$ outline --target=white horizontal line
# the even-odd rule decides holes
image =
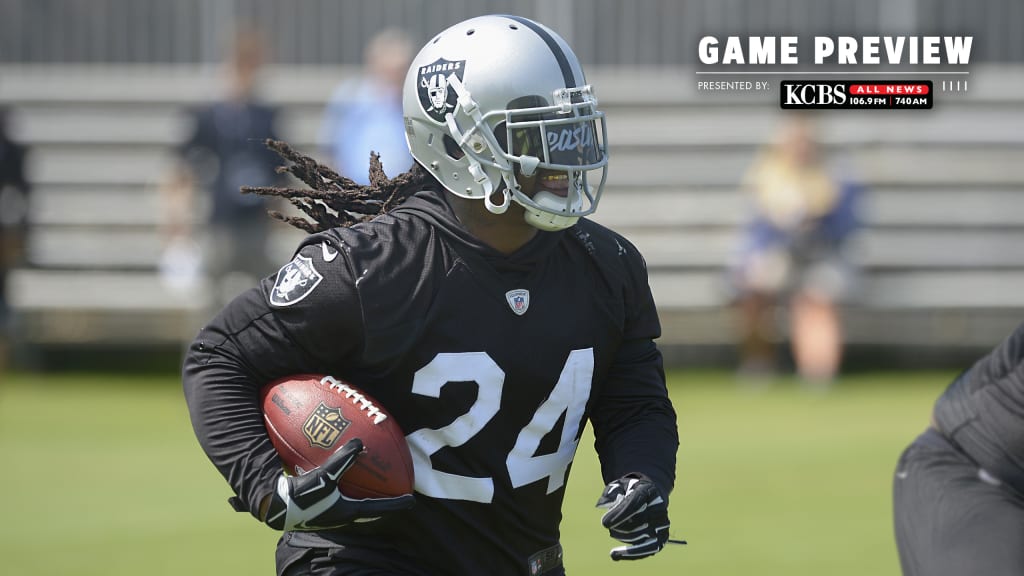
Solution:
[[[793,76],[818,75],[969,75],[971,72],[934,71],[930,72],[918,71],[879,71],[875,72],[861,71],[752,71],[737,71],[733,72],[725,71],[696,71],[696,75],[789,75]]]

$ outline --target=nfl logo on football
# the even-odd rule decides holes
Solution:
[[[350,423],[350,422],[342,416],[341,408],[332,408],[321,402],[315,410],[307,419],[303,427],[303,431],[311,446],[318,446],[325,449],[331,448]]]

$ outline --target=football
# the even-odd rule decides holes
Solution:
[[[338,481],[343,494],[351,498],[393,497],[411,493],[414,485],[414,472],[410,452],[403,432],[392,416],[375,400],[352,384],[330,376],[303,374],[278,379],[263,388],[261,398],[265,424],[270,438],[289,473],[299,475],[318,467],[335,451],[353,438],[361,438],[365,452],[357,458],[354,464]]]

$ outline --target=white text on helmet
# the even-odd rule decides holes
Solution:
[[[547,131],[547,137],[549,150],[554,151],[567,151],[587,148],[593,145],[594,141],[594,137],[593,132],[588,124],[582,124],[572,128],[563,128],[559,130]]]
[[[424,75],[444,71],[457,70],[461,68],[462,61],[450,62],[430,65],[420,68],[420,75]]]

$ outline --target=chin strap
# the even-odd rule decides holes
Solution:
[[[502,191],[503,199],[502,204],[495,204],[491,199],[493,194],[487,194],[484,198],[485,207],[492,213],[497,214],[502,214],[507,211],[511,203],[511,194],[507,187]]]
[[[446,123],[450,133],[455,138],[458,145],[465,153],[469,165],[468,170],[475,183],[483,191],[485,205],[490,212],[500,214],[506,212],[512,201],[511,190],[517,187],[513,174],[512,166],[499,151],[500,147],[488,129],[479,107],[459,78],[453,74],[448,79],[449,85],[457,94],[459,108],[473,120],[474,128],[467,133],[463,133],[455,120],[455,114],[450,112],[446,116]],[[477,156],[488,150],[498,165],[506,186],[501,193],[503,197],[501,204],[496,204],[491,199],[495,192],[494,182],[487,174]]]

